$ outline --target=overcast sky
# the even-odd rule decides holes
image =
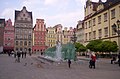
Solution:
[[[33,26],[35,25],[36,19],[44,19],[47,27],[56,25],[57,24],[62,24],[64,28],[65,27],[76,27],[78,19],[79,20],[83,20],[84,16],[84,8],[86,0],[0,0],[0,18],[5,18],[6,20],[10,18],[12,21],[14,25],[14,20],[15,10],[20,10],[24,7],[22,6],[26,6],[26,7],[28,11],[32,11],[33,17]],[[91,1],[97,2],[100,0],[93,0]],[[107,0],[101,0],[104,2]]]

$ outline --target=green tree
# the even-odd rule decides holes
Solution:
[[[87,49],[84,45],[79,43],[75,43],[75,47],[77,52],[83,52],[87,50]]]
[[[98,45],[103,42],[100,40],[93,40],[91,41],[86,45],[87,49],[91,50],[92,51],[97,52],[99,50],[99,46]]]
[[[75,44],[76,52],[79,52],[80,43],[76,42]]]
[[[117,43],[116,42],[108,41],[103,41],[102,43],[97,46],[97,47],[99,50],[99,52],[117,52],[118,48]]]
[[[88,49],[83,45],[81,43],[79,49],[78,47],[79,52],[84,52]]]

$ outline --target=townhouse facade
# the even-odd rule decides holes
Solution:
[[[87,0],[86,3],[84,10],[85,12],[85,16],[83,22],[84,20],[84,40],[85,44],[84,42],[85,45],[89,43],[89,41],[99,39],[104,40],[108,40],[116,42],[119,46],[118,40],[119,42],[119,38],[117,32],[116,34],[112,28],[112,26],[115,22],[116,25],[116,21],[120,20],[120,0],[108,0],[105,2],[101,2],[103,1],[99,0],[99,2],[92,2],[91,0]]]
[[[52,47],[56,45],[58,41],[59,42],[62,44],[68,44],[66,43],[71,42],[71,37],[73,37],[73,29],[71,26],[70,29],[69,28],[68,30],[66,26],[63,30],[62,27],[64,27],[60,24],[58,24],[53,27],[49,27],[47,28],[46,39],[46,44],[48,47]]]
[[[56,37],[57,39],[56,31],[55,27],[48,27],[46,31],[47,31],[46,34],[46,46],[48,47],[52,47],[56,45]]]
[[[45,51],[46,47],[45,42],[46,42],[45,38],[46,40],[46,26],[44,22],[44,19],[36,19],[36,23],[34,28],[33,29],[33,37],[34,35],[33,40],[33,49],[32,47],[33,52],[41,52],[41,53]]]
[[[23,10],[18,11],[20,10],[15,10],[15,20],[14,24],[15,30],[15,43],[14,50],[17,51],[23,51],[29,53],[27,52],[31,53],[32,51],[32,47],[33,43],[32,45],[33,40],[32,42],[33,38],[33,32],[32,34],[33,28],[33,23],[32,12],[27,11],[26,7],[25,6],[21,9]]]
[[[69,42],[67,41],[71,41],[67,38],[69,38],[69,32],[66,26],[63,31],[63,35],[62,36],[63,40],[63,44],[67,44]]]
[[[58,40],[61,44],[63,40],[62,37],[62,27],[64,27],[60,24],[55,25],[54,27],[56,30],[56,40],[58,43]]]
[[[3,48],[4,52],[10,52],[14,50],[14,26],[12,26],[12,23],[11,19],[9,19],[5,22],[4,33],[4,47]]]

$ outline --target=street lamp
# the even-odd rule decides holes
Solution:
[[[112,29],[118,34],[118,40],[119,52],[120,54],[120,20],[118,20],[116,21],[117,25],[115,23],[112,25]]]
[[[72,35],[71,40],[74,44],[74,46],[77,39],[76,34],[76,29],[74,27],[73,32],[73,37]],[[74,58],[75,62],[77,58],[76,51],[75,49],[75,60]]]
[[[73,36],[71,37],[71,41],[73,41],[74,45],[77,39],[76,34],[76,32],[75,34],[76,29],[74,28],[73,32]]]

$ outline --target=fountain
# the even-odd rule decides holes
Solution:
[[[52,62],[60,62],[68,59],[75,60],[76,59],[76,55],[75,48],[74,44],[70,43],[60,45],[62,44],[59,42],[57,42],[56,46],[55,46],[51,48],[46,49],[45,52],[44,57],[43,55],[42,59]]]

